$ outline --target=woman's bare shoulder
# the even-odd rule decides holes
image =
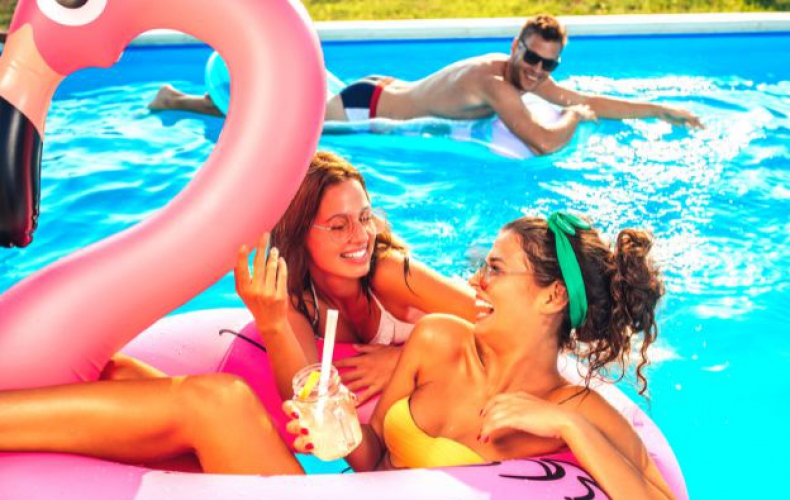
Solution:
[[[455,316],[446,314],[429,314],[424,317],[416,324],[409,341],[412,350],[419,350],[423,359],[430,363],[437,363],[443,360],[453,360],[463,353],[474,340],[473,324]]]

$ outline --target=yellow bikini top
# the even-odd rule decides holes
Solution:
[[[383,426],[384,438],[393,466],[403,468],[446,467],[451,466],[477,464],[486,462],[481,456],[466,446],[449,438],[429,436],[415,424],[410,411],[408,398],[403,398],[392,405],[385,415]]]

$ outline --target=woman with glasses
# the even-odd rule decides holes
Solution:
[[[639,356],[636,372],[643,393],[648,386],[642,370],[648,362],[647,350],[656,338],[655,308],[663,292],[662,282],[648,255],[653,241],[647,233],[629,228],[620,232],[612,249],[584,219],[557,212],[547,220],[524,217],[503,227],[484,263],[470,281],[477,295],[474,322],[446,314],[430,315],[419,322],[407,342],[393,376],[379,402],[370,425],[363,426],[363,443],[346,458],[355,470],[465,465],[549,455],[555,464],[577,463],[591,475],[590,493],[601,487],[611,499],[670,499],[675,498],[630,423],[589,386],[591,380],[613,365],[623,371],[631,354]],[[273,426],[261,403],[244,383],[225,374],[197,377],[94,383],[0,394],[0,451],[55,451],[81,453],[122,461],[147,462],[194,451],[207,473],[301,474],[301,468]],[[264,288],[283,298],[286,284],[294,278],[275,250],[258,258],[254,268],[263,272]],[[586,378],[574,384],[557,371],[561,353],[573,353],[587,368]],[[287,429],[297,436],[294,447],[306,453],[312,448],[310,429],[302,426],[295,407],[288,401],[284,407],[292,417]],[[287,300],[265,300],[268,326],[288,322],[293,313]],[[358,263],[340,266],[341,259],[360,259],[358,250],[340,248],[325,262],[307,265],[347,271]],[[44,397],[34,406],[29,395],[39,392]],[[279,335],[295,337],[294,332],[282,328]],[[135,397],[145,404],[127,405]],[[66,426],[49,425],[52,421],[65,422]],[[248,276],[240,271],[242,287]],[[75,399],[94,405],[72,404]],[[319,208],[317,224],[324,214]]]
[[[364,427],[362,444],[345,459],[357,470],[464,465],[550,455],[556,460],[580,464],[611,499],[669,499],[676,498],[632,426],[590,386],[590,381],[614,365],[624,374],[630,355],[638,355],[636,374],[642,394],[648,387],[642,370],[648,363],[647,350],[656,338],[655,308],[665,288],[648,255],[653,242],[646,232],[630,229],[621,231],[612,249],[585,220],[559,211],[546,220],[525,217],[504,225],[485,261],[470,280],[476,291],[476,317],[473,323],[450,315],[433,315],[420,321],[407,343],[392,380],[383,393],[369,426]],[[581,383],[573,383],[561,375],[557,364],[562,353],[573,353],[587,368]],[[296,449],[310,451],[310,429],[303,429],[295,412],[288,429],[296,435]],[[287,411],[294,412],[293,404],[285,403]],[[292,462],[289,454],[282,462]]]
[[[359,391],[360,404],[381,391],[394,370],[400,351],[398,346],[407,340],[416,321],[426,313],[447,313],[471,320],[474,316],[474,293],[468,286],[448,279],[409,257],[405,245],[392,234],[383,213],[373,208],[363,177],[354,167],[338,156],[327,152],[317,152],[299,189],[285,213],[268,238],[261,239],[251,278],[247,266],[249,249],[241,249],[236,269],[237,292],[252,313],[267,349],[281,395],[286,399],[291,397],[293,375],[304,366],[318,361],[315,339],[323,334],[328,309],[338,309],[337,342],[356,344],[361,355],[335,363],[340,368],[347,368],[343,378],[350,390]],[[266,246],[272,247],[266,264]]]

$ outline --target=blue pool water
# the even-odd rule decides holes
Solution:
[[[464,275],[471,259],[487,247],[501,224],[520,215],[566,209],[588,214],[609,234],[633,225],[651,228],[658,238],[656,254],[666,274],[668,293],[660,312],[661,333],[649,374],[651,403],[642,403],[669,438],[684,470],[692,499],[782,496],[778,478],[790,442],[784,430],[790,386],[785,379],[790,350],[786,345],[790,258],[790,34],[767,35],[573,38],[555,78],[580,90],[680,104],[700,114],[708,127],[700,132],[677,129],[658,121],[605,122],[587,129],[587,142],[545,158],[520,161],[495,156],[481,145],[455,143],[445,138],[352,135],[323,137],[320,146],[346,156],[365,173],[376,204],[388,212],[395,230],[407,240],[418,258],[448,274]],[[188,91],[202,94],[202,71],[210,50],[205,47],[131,48],[112,70],[86,70],[70,77],[58,90],[48,119],[42,179],[42,214],[34,242],[29,248],[0,252],[0,291],[60,257],[145,219],[182,189],[212,150],[224,122],[182,113],[151,114],[144,108],[161,83],[169,81]],[[327,66],[346,82],[373,72],[414,79],[458,58],[509,48],[509,40],[324,44]],[[241,305],[229,275],[181,310]]]

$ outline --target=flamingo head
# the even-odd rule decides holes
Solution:
[[[11,35],[29,26],[32,37],[27,43],[33,42],[44,63],[56,73],[65,76],[85,67],[109,67],[119,59],[124,49],[139,30],[138,17],[133,12],[145,8],[148,1],[116,0],[20,0],[9,30]]]
[[[201,39],[219,50],[233,68],[251,68],[268,65],[273,57],[259,48],[263,44],[273,45],[272,39],[289,40],[288,26],[308,25],[305,8],[294,0],[237,0],[225,3],[197,0],[19,0],[0,61],[0,150],[5,152],[0,157],[0,246],[25,246],[31,243],[38,216],[40,165],[45,120],[54,91],[64,77],[85,67],[109,67],[118,60],[129,42],[144,31],[157,28],[176,29]],[[303,43],[284,43],[276,50],[306,50]],[[284,16],[290,23],[274,23],[275,14]],[[257,51],[250,51],[248,47],[259,47]],[[323,83],[321,76],[312,78]],[[312,59],[320,63],[320,56]]]
[[[80,69],[88,67],[109,67],[119,59],[125,47],[141,27],[136,23],[124,22],[133,9],[145,8],[147,1],[115,0],[19,0],[0,63],[0,145],[6,153],[0,161],[0,246],[26,246],[31,242],[38,216],[40,166],[45,119],[54,90],[63,78]]]

